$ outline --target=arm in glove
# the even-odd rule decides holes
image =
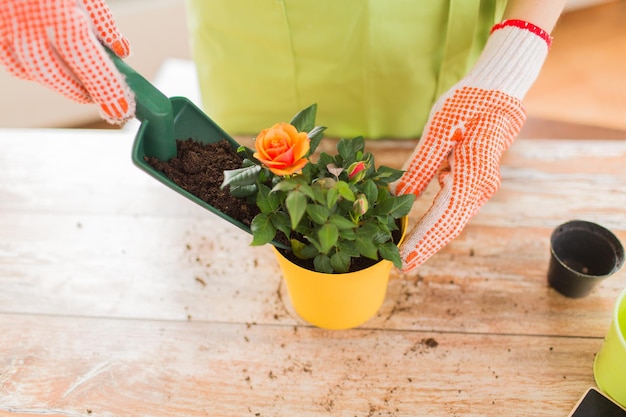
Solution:
[[[547,32],[529,23],[519,20],[507,20],[495,26],[478,61],[468,75],[440,98],[433,108],[421,139],[407,165],[405,173],[393,187],[396,194],[414,193],[419,196],[438,172],[440,189],[431,207],[409,233],[400,249],[404,271],[409,271],[419,265],[461,233],[466,223],[497,190],[500,183],[499,161],[502,154],[511,144],[519,132],[525,120],[525,113],[521,101],[538,75],[547,54],[551,40]]]
[[[118,32],[109,9],[103,0],[3,0],[0,4],[0,61],[12,74],[23,79],[39,82],[75,101],[83,103],[96,102],[100,107],[100,114],[110,123],[122,123],[134,116],[135,106],[134,96],[108,56],[101,44],[105,45],[122,58],[129,54],[129,42]]]

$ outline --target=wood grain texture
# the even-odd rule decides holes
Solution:
[[[324,415],[391,416],[476,416],[505,415],[514,410],[533,410],[531,415],[542,416],[566,415],[584,389],[594,382],[588,366],[601,343],[598,339],[446,333],[359,330],[335,332],[305,327],[160,321],[18,316],[6,315],[13,324],[1,336],[20,342],[5,350],[0,412],[22,416],[55,413],[60,416],[90,415],[117,416],[314,416]]]
[[[394,272],[380,313],[359,329],[334,332],[309,327],[294,313],[270,247],[251,248],[249,236],[148,177],[130,164],[131,134],[125,131],[65,130],[0,130],[0,353],[0,416],[290,416],[294,415],[379,416],[437,416],[566,415],[593,380],[592,362],[610,322],[613,302],[626,283],[624,269],[601,284],[586,298],[571,301],[546,286],[550,231],[573,217],[597,221],[626,241],[626,142],[614,140],[518,140],[502,159],[502,188],[456,239],[410,275]],[[411,152],[415,143],[386,141],[367,144],[379,163],[399,167]],[[412,224],[427,209],[438,188],[435,183],[413,207]]]

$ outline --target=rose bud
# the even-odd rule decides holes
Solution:
[[[347,171],[348,175],[349,181],[353,182],[357,182],[362,180],[365,176],[367,171],[367,164],[363,161],[358,161],[350,165]]]

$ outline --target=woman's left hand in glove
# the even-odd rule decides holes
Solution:
[[[392,188],[397,195],[412,193],[419,196],[438,172],[440,189],[430,208],[408,234],[400,248],[404,271],[411,271],[460,234],[466,224],[485,202],[489,200],[500,186],[499,162],[503,153],[511,144],[519,132],[525,120],[522,99],[536,78],[548,52],[551,39],[545,31],[524,21],[509,20],[495,26],[479,59],[468,75],[439,99],[433,107],[422,137],[409,161],[404,174]]]

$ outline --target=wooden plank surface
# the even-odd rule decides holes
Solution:
[[[359,330],[335,332],[304,327],[142,320],[122,320],[6,315],[5,319],[13,324],[4,328],[1,337],[20,342],[10,347],[4,342],[1,411],[20,416],[40,415],[167,416],[314,416],[326,415],[389,416],[477,416],[504,415],[565,416],[583,390],[594,382],[588,366],[602,341],[595,339],[473,334]]]
[[[518,140],[502,160],[503,187],[469,224],[460,237],[411,274],[393,274],[380,314],[357,330],[333,332],[310,328],[295,315],[269,247],[249,248],[249,236],[164,187],[130,164],[131,134],[124,131],[0,130],[0,341],[0,415],[107,416],[284,416],[298,415],[395,416],[499,416],[504,415],[565,416],[593,380],[591,365],[609,324],[613,302],[626,283],[624,270],[599,285],[587,298],[567,299],[547,286],[545,277],[549,256],[549,235],[555,226],[574,217],[603,223],[626,242],[626,141]],[[414,142],[368,143],[378,163],[398,167],[411,152]],[[426,210],[437,189],[433,186],[416,204],[411,216],[412,223]]]

